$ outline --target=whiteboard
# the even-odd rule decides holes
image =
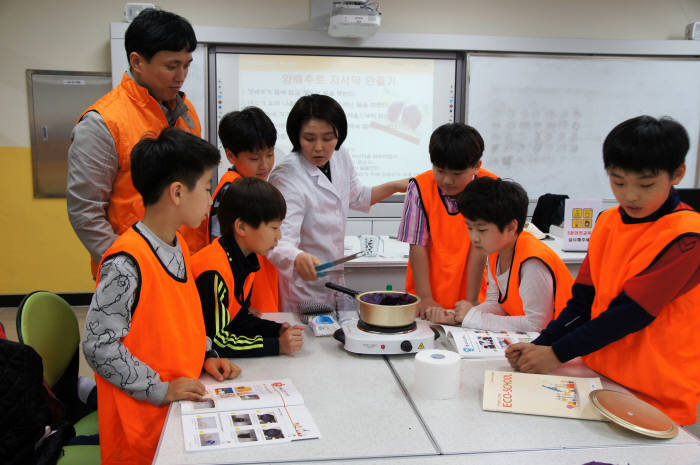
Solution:
[[[614,199],[602,162],[602,144],[610,130],[624,120],[643,114],[656,117],[669,116],[680,122],[689,133],[691,144],[686,158],[687,170],[680,187],[693,187],[696,183],[700,121],[700,60],[688,58],[662,58],[517,55],[489,55],[469,54],[468,59],[468,81],[467,122],[481,133],[485,141],[483,166],[503,178],[510,178],[522,184],[532,200],[545,193],[567,194],[574,198],[593,198]]]

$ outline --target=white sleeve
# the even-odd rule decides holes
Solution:
[[[487,302],[473,308],[464,318],[461,326],[496,331],[506,330],[511,331],[541,331],[553,317],[554,306],[553,295],[553,284],[552,277],[547,267],[539,259],[529,259],[522,264],[519,291],[523,304],[524,316],[509,316],[497,301],[497,296],[495,305],[489,301],[487,291]],[[490,288],[493,281],[489,281]]]
[[[370,209],[371,205],[371,200],[372,188],[368,186],[364,186],[360,182],[349,154],[346,151],[344,154],[347,159],[348,167],[350,189],[349,190],[349,207],[350,209],[367,213]]]
[[[273,263],[280,273],[289,280],[295,279],[295,273],[294,262],[297,255],[303,251],[299,249],[301,229],[306,209],[306,202],[304,194],[299,190],[300,182],[289,175],[289,169],[272,170],[268,181],[275,186],[282,194],[286,203],[286,215],[281,226],[282,237],[275,248],[267,254],[267,258]]]

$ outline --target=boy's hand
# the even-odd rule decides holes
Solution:
[[[280,354],[289,354],[301,350],[303,343],[303,334],[304,326],[300,325],[291,326],[289,323],[283,323],[280,334],[279,343],[279,348]]]
[[[301,252],[296,257],[294,263],[295,269],[302,279],[306,281],[312,281],[317,279],[317,273],[314,266],[321,264],[320,260],[315,256],[309,253]]]
[[[505,351],[505,355],[509,363],[514,370],[519,370],[519,358],[522,352],[522,349],[526,346],[531,344],[528,343],[516,343],[508,346]]]
[[[425,319],[429,320],[432,322],[440,324],[456,325],[458,323],[455,318],[455,313],[453,310],[449,310],[437,307],[426,309],[425,314]]]
[[[466,300],[460,300],[455,303],[455,320],[458,324],[462,323],[465,317],[472,308],[476,305]]]
[[[230,360],[225,358],[210,357],[204,361],[204,370],[218,381],[222,381],[225,379],[231,379],[236,377],[241,373],[241,369]]]
[[[557,368],[562,364],[554,353],[551,346],[541,346],[528,343],[524,344],[518,343],[508,347],[506,354],[508,357],[508,349],[515,351],[519,349],[520,353],[516,363],[519,371],[526,373],[535,373],[544,374],[549,373]]]
[[[431,297],[421,297],[421,301],[419,303],[417,307],[417,317],[424,319],[426,319],[426,310],[435,308],[436,309],[442,309],[439,303],[438,303]]]
[[[202,396],[207,392],[204,386],[200,381],[190,378],[182,377],[168,381],[168,390],[161,404],[162,405],[167,405],[175,401],[182,400],[186,400],[197,401],[202,399]]]

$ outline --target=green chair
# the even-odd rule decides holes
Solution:
[[[58,295],[45,291],[37,291],[25,296],[18,309],[16,322],[19,341],[32,347],[41,356],[43,364],[43,378],[52,390],[71,366],[76,370],[79,355],[80,339],[79,325],[73,310],[67,302]],[[65,465],[76,463],[85,464],[99,463],[99,446],[81,446],[66,446],[66,455],[58,462]],[[74,422],[74,426],[77,436],[86,436],[98,434],[97,411],[93,411]],[[69,449],[71,456],[97,457],[98,461],[66,461],[69,457]]]

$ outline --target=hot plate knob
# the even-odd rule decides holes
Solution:
[[[411,352],[413,347],[410,341],[406,340],[401,342],[400,347],[404,352]]]

